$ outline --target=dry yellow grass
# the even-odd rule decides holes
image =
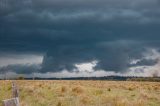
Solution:
[[[141,82],[119,81],[62,81],[54,81],[34,81],[18,80],[20,81],[15,81],[19,87],[20,93],[20,102],[21,106],[160,106],[160,83],[156,82]],[[11,98],[11,81],[0,81],[0,101],[4,100],[5,99]]]

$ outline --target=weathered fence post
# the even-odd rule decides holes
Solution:
[[[12,84],[12,97],[14,98],[19,97],[19,90],[15,83],[13,81]]]
[[[12,84],[12,96],[13,98],[1,101],[3,102],[3,106],[20,106],[19,99],[19,90],[15,83],[13,81]]]
[[[20,106],[19,103],[19,98],[13,98],[11,99],[3,100],[3,106]]]

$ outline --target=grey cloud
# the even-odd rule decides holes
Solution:
[[[135,64],[131,64],[130,67],[141,66],[152,66],[156,65],[159,61],[158,59],[143,59],[139,61]]]
[[[120,71],[126,71],[130,67],[129,63],[131,59],[141,59],[142,55],[146,48],[150,47],[155,48],[159,48],[160,42],[160,36],[159,38],[160,30],[159,31],[160,23],[160,9],[158,0],[89,0],[30,0],[8,0],[6,6],[0,7],[0,51],[12,52],[14,51],[23,53],[28,52],[32,53],[35,52],[46,53],[43,60],[42,67],[39,71],[42,72],[46,72],[51,71],[56,72],[65,69],[72,71],[77,63],[89,62],[94,60],[98,60],[98,64],[95,68],[96,70],[101,69],[108,71],[109,70],[117,72]],[[142,61],[141,65],[145,64],[148,65],[154,65],[146,62],[149,61]],[[14,67],[9,66],[9,69],[14,68]],[[38,70],[33,68],[34,70],[31,71]],[[24,73],[28,73],[25,70]]]
[[[38,70],[42,67],[40,65],[36,64],[17,64],[13,65],[10,65],[2,67],[0,67],[0,72],[3,73],[12,72],[16,72],[18,74],[29,74],[34,72],[38,72]]]

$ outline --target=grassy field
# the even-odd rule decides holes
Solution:
[[[119,81],[59,81],[34,81],[18,80],[20,81],[15,81],[18,86],[19,86],[20,94],[20,102],[21,106],[160,106],[160,83],[156,82],[141,82]],[[11,81],[0,81],[0,101],[11,98]],[[1,106],[2,102],[0,105]]]

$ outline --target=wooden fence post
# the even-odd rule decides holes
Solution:
[[[13,81],[12,84],[12,97],[14,98],[19,97],[19,90],[15,83]]]
[[[11,99],[3,100],[3,106],[20,106],[19,102],[19,98],[13,98]]]
[[[19,90],[15,83],[13,81],[12,83],[12,96],[13,98],[5,100],[2,101],[3,105],[4,106],[20,106],[19,99]]]

